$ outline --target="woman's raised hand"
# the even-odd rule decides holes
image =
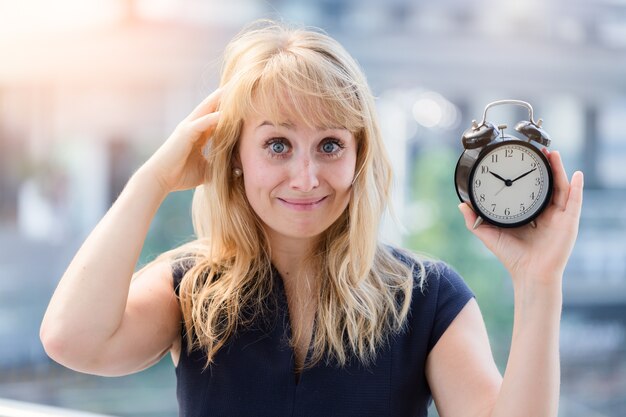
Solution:
[[[553,284],[562,277],[563,271],[573,248],[577,235],[582,202],[583,178],[582,172],[574,172],[570,184],[559,153],[544,151],[552,167],[554,182],[552,202],[536,220],[536,229],[528,225],[519,228],[509,229],[499,228],[483,223],[475,231],[471,228],[477,216],[468,205],[463,203],[459,207],[465,219],[466,225],[500,260],[509,271],[514,279],[530,279],[537,283],[546,284]]]
[[[185,119],[180,122],[172,134],[146,162],[141,169],[148,172],[159,184],[165,193],[193,188],[203,183],[207,166],[207,162],[202,151],[217,126],[219,119],[218,105],[223,91],[223,87],[216,90],[201,102]]]

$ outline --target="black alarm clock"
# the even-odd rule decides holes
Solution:
[[[474,229],[484,221],[499,227],[510,228],[530,224],[535,227],[534,219],[545,209],[551,200],[553,184],[552,172],[548,160],[541,149],[550,145],[551,139],[541,126],[543,120],[533,121],[533,108],[529,103],[518,100],[500,100],[488,104],[485,108],[482,123],[472,122],[472,126],[463,133],[462,142],[464,150],[457,163],[454,176],[457,195],[462,202],[469,202],[478,216]],[[525,139],[505,134],[506,125],[496,125],[486,120],[488,108],[507,104],[523,106],[529,110],[529,120],[520,122],[514,127]]]

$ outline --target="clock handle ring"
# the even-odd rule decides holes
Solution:
[[[500,105],[504,105],[509,104],[521,106],[527,108],[529,112],[529,120],[532,124],[537,126],[537,123],[533,119],[533,109],[530,103],[524,101],[518,100],[506,99],[504,100],[500,100],[492,102],[487,105],[484,110],[483,119],[480,125],[481,126],[486,123],[487,113],[488,109]]]

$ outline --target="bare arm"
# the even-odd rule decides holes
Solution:
[[[131,278],[151,221],[164,196],[156,182],[138,172],[130,181],[115,203],[85,241],[66,271],[52,298],[41,327],[41,339],[48,354],[57,361],[76,370],[92,373],[108,373],[108,364],[102,363],[114,334],[122,327],[128,300]],[[171,330],[156,335],[154,349],[162,351],[173,341],[166,338],[171,335]],[[151,281],[152,286],[158,285],[160,280],[165,282],[164,272],[159,270],[155,277],[146,277],[141,281]],[[162,290],[156,292],[163,298],[170,298],[174,293],[169,296]],[[147,326],[154,317],[146,316],[143,320]],[[154,356],[156,352],[148,351],[145,355]],[[141,333],[147,327],[136,326]],[[175,323],[161,323],[169,328]],[[118,357],[110,358],[114,360],[121,359],[122,351]],[[154,267],[147,273],[157,272]],[[136,296],[143,296],[140,291]],[[140,338],[139,334],[131,336]]]
[[[487,333],[481,313],[476,300],[472,298],[449,326],[431,351],[426,362],[426,375],[440,416],[487,417],[494,407],[502,382],[502,378],[493,359]]]
[[[215,111],[219,98],[217,91],[199,105],[177,128],[164,144],[133,176],[117,200],[82,245],[64,274],[50,302],[42,323],[40,334],[46,352],[59,363],[76,370],[103,375],[116,375],[134,372],[154,363],[171,347],[177,337],[180,324],[180,311],[174,295],[170,265],[158,263],[142,270],[131,284],[131,278],[151,222],[158,208],[169,192],[196,186],[203,182],[206,164],[200,151],[220,117]]]
[[[541,290],[542,294],[531,294],[532,289],[520,288],[516,290],[515,312],[512,343],[504,379],[500,374],[494,362],[482,316],[475,300],[471,300],[457,316],[430,353],[426,363],[426,373],[440,417],[556,416],[558,408],[559,379],[558,330],[560,312],[560,303],[553,299],[553,295]],[[533,297],[530,303],[525,297]]]
[[[552,166],[555,182],[555,191],[551,206],[537,219],[537,229],[529,227],[507,230],[484,225],[473,231],[502,262],[510,273],[513,281],[515,310],[512,342],[504,378],[500,381],[495,372],[487,337],[483,329],[482,318],[477,308],[466,307],[444,334],[431,353],[427,362],[427,376],[442,417],[470,416],[493,417],[513,417],[517,416],[556,417],[558,411],[560,380],[559,345],[559,324],[561,316],[563,272],[576,238],[582,202],[583,175],[576,172],[569,183],[558,152],[546,153]],[[476,216],[466,204],[461,206],[467,227],[471,230]]]

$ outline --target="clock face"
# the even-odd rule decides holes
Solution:
[[[545,207],[551,198],[552,190],[552,176],[549,164],[546,157],[535,147],[525,142],[517,140],[508,140],[497,144],[486,149],[480,155],[470,175],[469,194],[473,206],[485,220],[500,226],[507,227],[518,226],[528,222],[536,217]]]

